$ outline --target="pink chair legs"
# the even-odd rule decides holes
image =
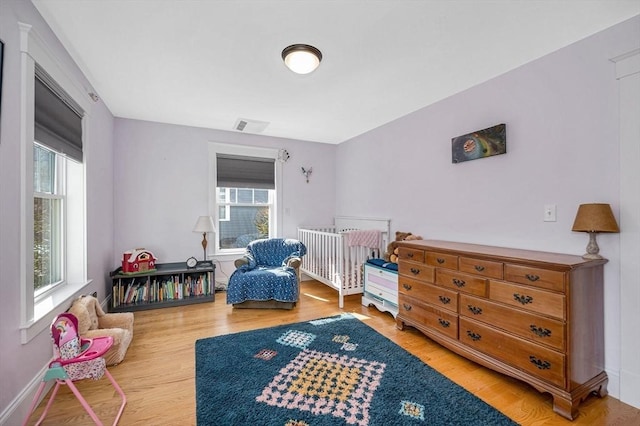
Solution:
[[[47,372],[35,395],[26,417],[22,426],[26,426],[30,417],[37,407],[38,401],[45,388],[47,382],[51,380],[56,380],[55,386],[44,410],[42,414],[36,423],[36,426],[41,424],[46,416],[61,385],[65,384],[69,387],[96,425],[102,426],[103,424],[91,407],[79,391],[72,380],[68,378],[62,367],[51,367]],[[103,373],[109,380],[120,396],[122,400],[119,410],[113,423],[114,426],[118,423],[126,404],[126,396],[121,388],[106,368]]]

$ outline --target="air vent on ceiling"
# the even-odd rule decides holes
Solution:
[[[265,122],[261,121],[242,118],[239,118],[235,123],[233,128],[238,131],[250,133],[260,133],[264,131],[269,124],[269,122]]]

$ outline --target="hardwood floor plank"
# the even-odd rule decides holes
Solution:
[[[236,310],[225,304],[225,293],[217,293],[216,302],[153,310],[135,312],[134,337],[123,363],[108,369],[126,393],[128,401],[119,425],[195,425],[195,343],[197,339],[331,316],[346,312],[357,314],[364,322],[432,367],[522,425],[640,425],[640,411],[609,396],[604,398],[590,397],[580,406],[578,419],[571,422],[553,412],[551,396],[540,393],[526,384],[478,365],[449,351],[411,328],[401,331],[396,328],[394,318],[388,313],[381,313],[376,308],[361,306],[359,295],[347,296],[343,312],[338,307],[337,292],[314,280],[302,283],[300,301],[294,310]],[[76,383],[79,389],[106,424],[111,424],[119,406],[118,396],[105,378],[97,382],[87,380]],[[57,396],[43,425],[78,425],[93,424],[74,396],[66,387],[62,387]],[[44,401],[31,417],[29,424],[34,424],[44,408]]]

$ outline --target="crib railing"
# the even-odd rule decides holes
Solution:
[[[298,238],[307,248],[307,253],[302,259],[301,271],[308,276],[334,288],[339,292],[339,307],[342,308],[344,304],[344,296],[347,295],[363,293],[363,265],[368,258],[380,256],[380,250],[357,246],[351,247],[347,246],[346,232],[337,232],[334,226],[324,226],[322,227],[307,227],[298,229]]]

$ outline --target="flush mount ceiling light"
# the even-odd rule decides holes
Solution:
[[[308,74],[315,70],[319,65],[322,59],[322,53],[316,48],[312,46],[304,44],[295,44],[285,48],[282,52],[282,57],[287,67],[292,71],[299,74]]]

